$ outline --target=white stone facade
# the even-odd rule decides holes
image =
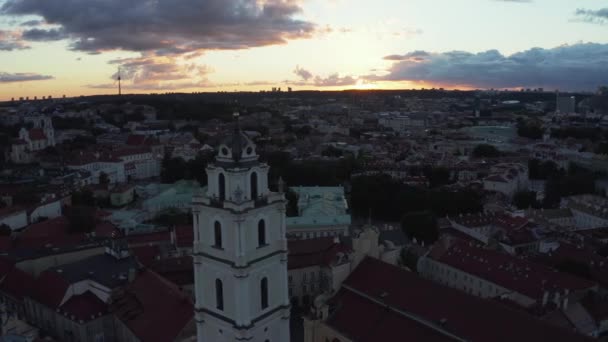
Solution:
[[[287,281],[287,242],[285,236],[285,200],[283,194],[269,192],[267,183],[268,166],[258,162],[254,144],[238,129],[227,143],[222,144],[215,164],[207,168],[209,184],[207,193],[193,198],[195,292],[196,304],[197,342],[214,341],[290,341],[289,326],[290,308]]]

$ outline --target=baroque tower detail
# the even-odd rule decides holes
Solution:
[[[238,124],[238,114],[235,114],[235,129],[221,144],[215,162],[207,167],[208,186],[201,195],[193,197],[195,294],[196,299],[195,310],[198,342],[223,341],[282,342],[289,341],[289,328],[290,306],[288,295],[287,270],[287,249],[284,194],[270,191],[268,185],[268,165],[259,162],[255,144],[242,132]]]

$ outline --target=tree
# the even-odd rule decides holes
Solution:
[[[426,211],[427,212],[417,212],[405,214],[401,221],[401,225],[404,232],[409,238],[413,239],[415,238],[419,241],[423,241],[427,244],[434,243],[438,238],[438,226],[436,217],[430,212]]]
[[[66,212],[66,216],[69,222],[68,231],[70,233],[88,233],[94,230],[96,225],[95,214],[96,210],[94,207],[86,206],[74,206],[67,209]]]
[[[108,174],[102,171],[99,175],[99,182],[101,185],[105,185],[107,186],[110,182],[110,178],[109,178]]]
[[[424,176],[429,180],[429,184],[432,189],[439,186],[446,185],[450,183],[450,173],[449,169],[442,167],[434,167],[428,166],[423,169]]]
[[[76,191],[72,193],[72,205],[77,206],[95,206],[96,204],[96,200],[95,200],[93,192],[88,189],[81,189],[83,190]]]
[[[495,146],[487,144],[480,144],[475,147],[472,153],[473,157],[478,158],[495,158],[500,156],[501,154],[500,152]]]
[[[536,200],[536,192],[530,191],[520,191],[514,194],[513,203],[518,209],[538,208],[538,203]]]
[[[544,133],[541,127],[535,124],[531,124],[523,121],[519,121],[517,127],[517,132],[520,137],[524,137],[532,139],[540,139],[543,137],[543,133]]]
[[[417,270],[418,256],[413,252],[411,248],[403,248],[401,251],[400,258],[400,262],[402,266],[404,266],[408,268],[413,272],[417,273]]]
[[[546,180],[552,177],[559,176],[563,174],[563,172],[558,166],[555,162],[549,160],[545,161],[541,161],[537,159],[531,159],[528,161],[529,177],[531,179]]]
[[[0,225],[0,236],[10,236],[12,233],[12,229],[8,225],[3,223],[3,224]]]
[[[289,218],[290,217],[298,216],[298,195],[293,190],[289,189],[285,192],[285,196],[288,202],[287,203],[286,214]]]
[[[559,262],[556,267],[559,271],[571,274],[582,278],[589,279],[593,279],[589,265],[580,261],[568,259],[564,259]]]
[[[343,151],[342,151],[338,149],[333,146],[328,146],[327,148],[323,150],[321,154],[322,156],[333,157],[340,157],[343,155]]]

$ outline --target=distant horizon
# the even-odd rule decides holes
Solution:
[[[52,97],[48,99],[48,95],[43,96],[29,96],[29,100],[23,95],[23,99],[17,98],[0,99],[0,103],[23,102],[71,99],[94,97],[121,97],[144,96],[194,95],[233,94],[288,94],[292,93],[296,94],[301,93],[335,93],[358,92],[362,93],[387,92],[415,92],[432,91],[455,92],[486,92],[509,93],[518,93],[561,94],[574,95],[578,94],[583,95],[592,95],[597,94],[597,91],[560,91],[557,89],[545,89],[539,90],[539,88],[521,89],[457,89],[435,88],[403,88],[381,89],[359,89],[355,88],[333,89],[294,89],[290,92],[285,89],[281,88],[281,91],[264,90],[238,91],[211,91],[175,92],[151,92],[147,93],[143,92],[131,93],[100,93],[84,95],[67,96],[63,97],[63,95],[57,96],[49,95]]]

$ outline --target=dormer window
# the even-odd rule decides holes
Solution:
[[[252,147],[248,147],[246,150],[246,154],[249,155],[251,155],[253,153],[253,149]]]
[[[229,152],[227,148],[225,147],[224,146],[221,150],[221,155],[224,156],[228,156],[229,154]]]

